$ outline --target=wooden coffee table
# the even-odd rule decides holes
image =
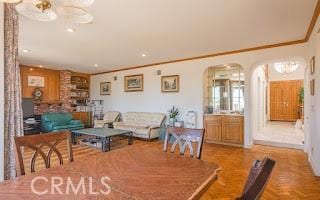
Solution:
[[[115,129],[107,128],[89,128],[87,129],[73,130],[72,133],[72,142],[73,144],[77,144],[77,137],[80,135],[84,135],[95,136],[101,139],[101,144],[102,152],[105,152],[110,151],[110,145],[111,141],[110,138],[116,136],[126,136],[128,139],[128,145],[131,145],[133,142],[133,138],[132,140],[133,134],[133,132],[131,131]]]

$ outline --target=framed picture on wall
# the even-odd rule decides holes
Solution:
[[[179,75],[173,75],[171,76],[162,76],[161,79],[161,91],[164,92],[179,92]]]
[[[313,74],[315,73],[315,56],[313,56],[310,62],[310,66],[311,70],[310,69],[312,75]]]
[[[314,96],[315,94],[315,79],[314,79],[310,81],[310,92],[311,96]]]
[[[124,86],[125,92],[132,92],[139,91],[143,91],[143,74],[138,74],[136,75],[125,76],[124,79]]]
[[[40,76],[28,76],[28,86],[33,87],[44,87],[45,85],[44,77]]]
[[[111,95],[111,82],[101,82],[100,85],[100,95]]]

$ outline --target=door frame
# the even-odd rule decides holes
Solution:
[[[247,148],[251,148],[254,143],[253,144],[256,127],[256,118],[257,110],[254,109],[255,105],[255,103],[254,103],[256,99],[254,95],[255,91],[252,89],[254,89],[253,85],[257,83],[253,81],[253,80],[255,73],[254,74],[255,71],[258,67],[272,63],[285,61],[290,60],[294,60],[300,62],[305,69],[305,78],[307,75],[307,70],[309,67],[307,63],[308,63],[306,58],[302,56],[294,56],[288,55],[284,57],[286,58],[277,58],[260,61],[259,61],[252,65],[248,74],[248,80],[250,95],[248,96],[249,98],[249,109],[247,107],[249,117],[248,120],[249,120],[248,125],[249,130],[245,135],[245,147]],[[268,111],[268,115],[266,116],[266,120],[269,120],[270,107],[269,104],[270,103],[270,99],[266,99],[266,104]],[[306,149],[309,149],[310,144],[305,142],[307,141],[305,140],[304,148],[307,153]],[[304,133],[306,138],[309,133],[309,127],[306,127]],[[267,93],[269,94],[270,90],[270,87],[266,84],[267,89]],[[305,109],[306,107],[306,95],[305,97]],[[248,116],[245,116],[246,121]],[[305,121],[306,119],[306,112],[305,114]]]

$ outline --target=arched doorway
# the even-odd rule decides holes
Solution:
[[[305,60],[301,58],[292,58],[288,59],[282,59],[264,62],[254,67],[251,78],[251,100],[252,104],[251,117],[251,130],[253,144],[259,144],[276,146],[292,148],[303,149],[305,137],[303,124],[304,120],[303,113],[304,108],[303,95],[303,89],[306,64]]]

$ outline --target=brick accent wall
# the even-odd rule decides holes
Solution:
[[[60,100],[62,103],[62,111],[65,112],[70,112],[72,111],[71,104],[71,71],[63,70],[65,71],[60,71]]]
[[[43,103],[41,104],[34,104],[34,109],[35,115],[41,115],[46,112],[68,112],[72,111],[71,104],[71,71],[65,70],[59,72],[59,80],[60,84],[59,95],[60,101],[63,104],[59,103],[54,103],[50,102],[50,104]]]
[[[52,105],[46,104],[35,104],[34,107],[34,114],[37,115],[41,115],[46,112],[61,112],[62,110],[62,106],[58,104],[50,104]]]

